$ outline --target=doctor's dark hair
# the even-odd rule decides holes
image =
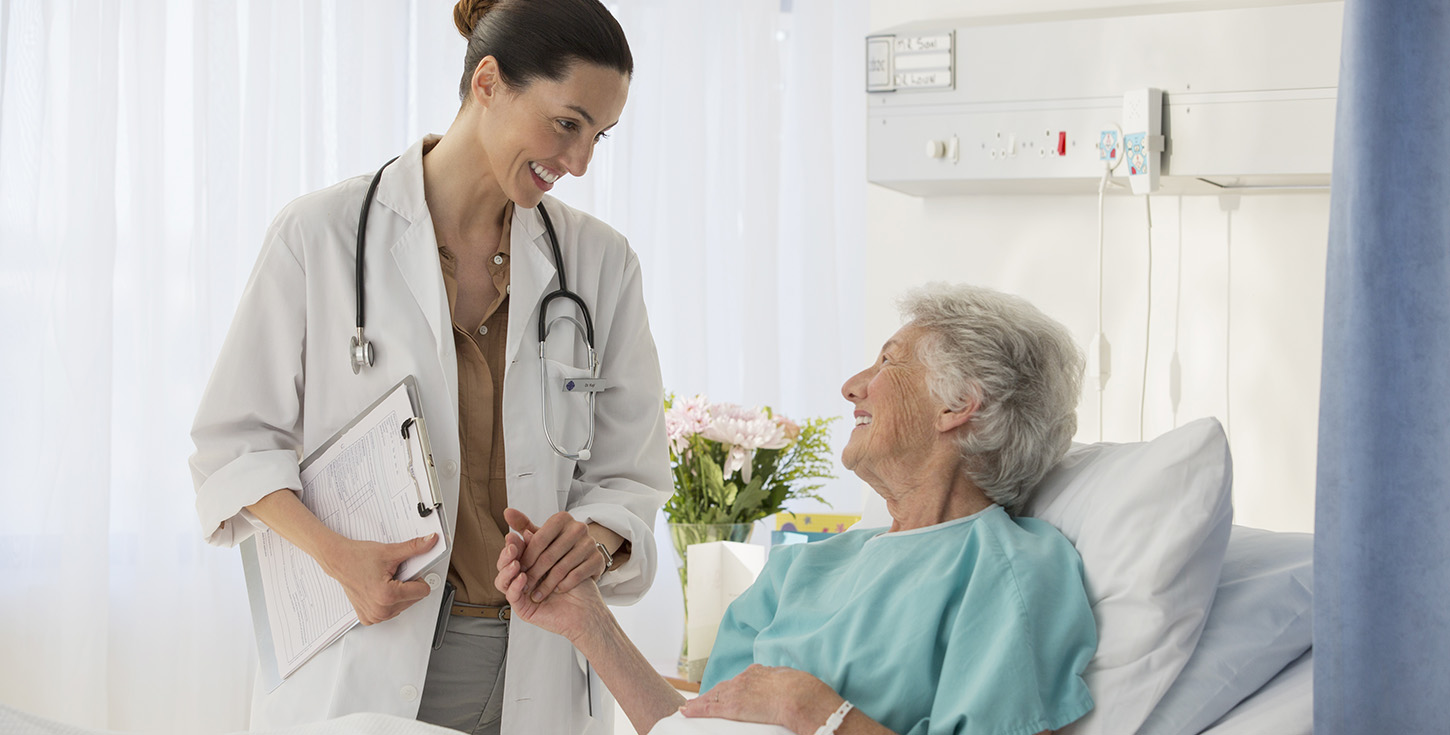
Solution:
[[[1076,412],[1084,366],[1083,356],[1067,329],[1021,298],[980,287],[934,283],[910,292],[899,304],[909,326],[922,328],[915,351],[927,372],[926,385],[935,398],[955,411],[976,403],[975,413],[957,434],[966,476],[991,500],[1015,515],[1023,510],[1043,475],[1065,455],[1077,427]]]
[[[454,7],[454,23],[468,42],[460,88],[460,100],[467,102],[473,72],[485,56],[492,56],[497,60],[501,78],[510,87],[521,90],[537,79],[561,80],[572,63],[582,61],[617,70],[632,78],[633,60],[625,34],[615,18],[598,0],[460,0]]]

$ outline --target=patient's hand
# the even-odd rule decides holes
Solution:
[[[593,579],[588,577],[567,591],[558,588],[540,602],[534,602],[530,597],[531,588],[528,576],[520,563],[532,532],[526,530],[522,536],[511,533],[506,536],[505,547],[498,559],[495,586],[505,594],[514,614],[527,622],[565,637],[576,644],[595,627],[609,620],[609,612]]]
[[[739,721],[781,725],[797,733],[813,734],[844,701],[831,687],[809,673],[784,667],[769,667],[753,664],[734,678],[721,682],[709,691],[686,703],[681,712],[688,717],[714,717]]]

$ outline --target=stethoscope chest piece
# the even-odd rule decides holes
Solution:
[[[374,351],[371,342],[364,337],[362,328],[359,327],[355,336],[350,339],[351,362],[352,370],[355,375],[360,373],[361,368],[365,366],[370,367],[374,365]]]

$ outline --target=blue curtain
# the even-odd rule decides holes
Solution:
[[[1314,674],[1315,733],[1450,733],[1446,702],[1450,697],[1450,0],[1346,0],[1339,89],[1328,251],[1316,500]]]

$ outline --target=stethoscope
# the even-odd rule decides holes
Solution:
[[[582,298],[569,289],[555,230],[544,206],[541,202],[536,206],[545,226],[559,280],[559,288],[543,296],[539,308],[538,331],[541,392],[541,413],[545,436],[554,452],[565,459],[582,461],[590,459],[595,434],[594,419],[594,394],[605,387],[600,375],[600,364],[595,350],[594,331],[590,310]],[[589,411],[587,440],[578,452],[570,452],[553,439],[549,424],[548,380],[544,357],[544,348],[550,329],[559,321],[569,322],[585,342],[589,366],[588,377],[562,377],[561,392],[585,393]],[[366,226],[370,209],[383,172],[397,157],[384,164],[372,178],[360,212],[356,244],[356,333],[350,340],[350,357],[353,374],[359,374],[364,366],[373,366],[376,352],[364,333],[364,262]],[[550,303],[560,298],[573,302],[579,309],[583,322],[571,316],[558,316],[551,320],[547,316]]]

